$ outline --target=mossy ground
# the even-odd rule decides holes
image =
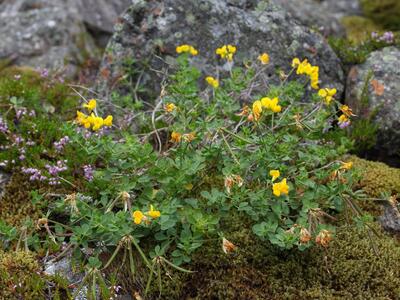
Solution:
[[[35,189],[38,186],[32,183],[31,183],[25,175],[18,173],[14,173],[8,183],[5,187],[3,197],[0,198],[0,219],[4,221],[9,225],[18,226],[23,224],[23,222],[26,218],[30,218],[36,221],[40,216],[40,211],[32,204],[30,195],[30,191]]]
[[[397,0],[360,0],[361,6],[365,15],[375,21],[375,23],[379,24],[388,29],[393,30],[400,30],[400,2]]]
[[[184,274],[170,270],[172,275],[172,279],[164,275],[161,299],[352,299],[400,299],[400,246],[390,237],[384,235],[380,238],[374,238],[374,242],[379,250],[379,255],[375,254],[371,246],[371,241],[364,230],[344,225],[339,228],[333,241],[327,249],[316,248],[303,252],[297,250],[284,252],[279,251],[256,238],[247,227],[240,228],[242,224],[237,223],[237,228],[231,227],[232,231],[226,237],[239,248],[232,254],[228,255],[223,253],[220,240],[211,242],[205,246],[194,256],[189,268],[195,272],[191,274]],[[157,288],[156,280],[153,284],[153,290]],[[154,299],[159,293],[154,292]]]

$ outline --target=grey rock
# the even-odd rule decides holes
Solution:
[[[281,8],[267,1],[236,0],[169,0],[147,1],[135,0],[133,5],[122,15],[120,23],[116,25],[114,34],[107,47],[97,82],[97,90],[107,97],[112,90],[123,94],[127,92],[121,82],[127,72],[138,71],[136,66],[127,65],[131,61],[135,61],[142,65],[147,60],[152,69],[159,70],[168,67],[165,62],[173,63],[176,56],[175,49],[177,45],[189,43],[199,49],[200,54],[191,60],[206,74],[215,74],[216,56],[214,50],[224,44],[234,44],[239,48],[235,58],[237,63],[245,59],[255,59],[262,52],[269,53],[271,60],[268,74],[272,82],[277,82],[278,76],[275,71],[280,68],[289,72],[291,61],[294,57],[304,58],[308,57],[311,63],[320,66],[320,77],[322,85],[335,86],[341,94],[344,86],[344,77],[339,60],[322,36],[297,23]],[[146,67],[140,81],[148,90],[158,92],[162,76]]]
[[[132,4],[132,0],[10,0],[0,1],[0,58],[17,57],[16,63],[20,65],[26,65],[40,68],[57,69],[67,68],[67,74],[73,74],[77,66],[84,62],[88,58],[96,57],[99,53],[96,46],[105,47],[112,34],[114,25],[121,13]]]
[[[91,39],[82,23],[77,19],[72,11],[65,10],[62,6],[55,5],[55,1],[52,6],[34,6],[29,9],[23,8],[23,1],[18,1],[14,5],[21,4],[19,11],[15,6],[2,6],[0,17],[0,58],[16,57],[15,63],[18,65],[25,65],[37,68],[60,69],[65,69],[66,74],[73,74],[77,65],[84,61],[86,53],[94,53],[96,48],[92,39]]]
[[[350,70],[347,81],[346,100],[347,104],[352,107],[355,114],[360,118],[368,118],[374,115],[373,120],[379,127],[377,146],[377,150],[383,151],[389,155],[399,155],[400,143],[400,50],[395,47],[388,47],[371,53],[363,64],[355,66]],[[365,82],[369,77],[369,82]],[[362,100],[367,98],[368,101]]]
[[[341,36],[345,36],[345,30],[341,23],[341,19],[346,16],[359,15],[363,14],[358,0],[282,0],[273,0],[273,2],[283,7],[295,18],[302,24],[319,30],[325,36],[332,35]]]
[[[11,175],[4,172],[0,169],[0,199],[2,198],[4,191],[5,186],[6,186],[9,181],[11,176],[9,176]]]
[[[396,204],[394,205],[390,203],[385,203],[384,208],[384,213],[380,218],[379,216],[379,221],[383,229],[392,234],[396,235],[400,237],[400,213],[399,208]]]

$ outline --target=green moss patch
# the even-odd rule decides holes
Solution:
[[[361,4],[364,14],[369,18],[373,20],[378,24],[383,26],[385,28],[392,30],[400,30],[400,1],[396,0],[360,0]]]

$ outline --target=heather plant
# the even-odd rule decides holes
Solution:
[[[237,247],[224,236],[224,225],[234,214],[250,222],[253,233],[262,240],[279,248],[304,250],[315,245],[326,248],[334,237],[334,215],[347,208],[353,209],[359,222],[364,220],[352,201],[361,192],[353,192],[352,162],[339,159],[351,144],[342,133],[344,128],[351,126],[353,115],[350,107],[340,104],[335,98],[337,92],[334,87],[319,85],[319,67],[297,57],[291,62],[292,70],[287,74],[280,72],[280,82],[271,82],[264,72],[269,68],[270,57],[265,52],[241,66],[235,66],[236,46],[224,45],[216,50],[219,64],[214,72],[203,74],[190,62],[193,56],[201,55],[192,45],[177,46],[177,68],[167,81],[151,110],[142,112],[140,118],[145,121],[135,134],[113,125],[113,117],[102,112],[102,101],[81,96],[84,103],[77,111],[75,120],[67,120],[46,114],[32,113],[21,104],[10,103],[0,122],[0,137],[5,150],[0,155],[2,166],[9,170],[20,170],[30,181],[40,183],[43,188],[32,193],[34,202],[42,207],[43,217],[35,221],[36,226],[26,226],[23,231],[26,248],[65,244],[59,258],[72,250],[76,259],[87,266],[87,275],[84,281],[92,284],[91,294],[95,297],[96,283],[102,287],[102,295],[108,295],[102,275],[117,255],[123,253],[132,275],[136,276],[139,265],[148,270],[147,292],[154,277],[160,278],[163,269],[173,268],[188,273],[181,265],[189,262],[194,252],[208,241],[220,242],[227,254]],[[4,247],[19,237],[14,228],[1,224],[0,235]],[[110,253],[109,259],[99,259],[101,253]],[[328,138],[333,131],[336,136],[335,141]],[[46,235],[47,243],[41,242]]]

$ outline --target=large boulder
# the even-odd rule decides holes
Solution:
[[[94,58],[100,53],[95,46],[105,47],[113,32],[114,25],[121,13],[132,4],[132,0],[9,0],[0,2],[0,58],[12,58],[18,64],[51,69],[68,68],[68,73],[73,73],[76,66],[81,64],[88,58]]]
[[[388,47],[371,53],[363,64],[355,66],[351,69],[347,80],[346,101],[359,118],[372,118],[373,122],[377,124],[379,128],[377,139],[377,150],[382,151],[387,155],[399,155],[400,143],[400,50],[395,47]]]
[[[161,70],[174,61],[176,45],[189,43],[199,49],[199,55],[193,58],[193,62],[205,73],[214,74],[216,62],[215,49],[224,44],[234,44],[239,48],[234,62],[238,63],[244,58],[256,59],[261,52],[268,52],[271,60],[268,74],[272,82],[277,82],[278,76],[276,70],[281,69],[289,72],[291,61],[294,57],[307,58],[314,64],[320,66],[320,74],[321,84],[336,87],[340,94],[343,90],[344,84],[343,73],[339,59],[323,38],[295,21],[281,8],[268,1],[235,0],[159,0],[147,1],[135,0],[133,5],[122,16],[114,34],[107,47],[98,78],[97,88],[106,98],[112,90],[124,94],[133,88],[126,86],[127,78],[131,73],[141,74],[131,81],[133,85],[141,84],[150,91],[159,91],[163,74],[149,70]]]
[[[343,36],[345,33],[345,28],[341,22],[344,17],[361,14],[361,9],[358,0],[327,0],[323,1],[315,0],[272,0],[283,7],[295,18],[304,25],[317,29],[326,36],[330,35]]]
[[[23,5],[23,1],[16,1],[15,6],[7,2],[0,6],[0,58],[7,58],[12,57],[17,65],[25,65],[37,68],[58,69],[67,69],[66,74],[72,74],[80,63],[88,56],[95,51],[95,46],[82,23],[71,10],[66,10],[63,5],[55,5],[56,1],[51,5],[47,6],[33,5],[34,0],[28,5]]]

